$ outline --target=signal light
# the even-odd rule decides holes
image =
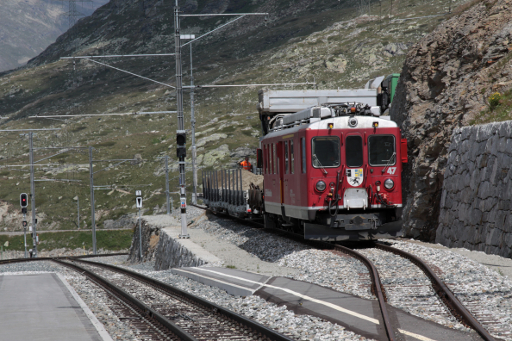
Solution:
[[[177,134],[177,144],[178,146],[185,145],[186,143],[186,131],[182,130],[184,131],[178,131]]]
[[[376,128],[380,125],[379,124],[378,122],[373,122],[372,126],[374,127],[372,128]]]
[[[332,129],[333,127],[333,123],[328,123],[328,129]]]
[[[355,113],[356,111],[356,107],[351,107],[351,113]]]
[[[28,197],[26,193],[21,193],[20,196],[20,204],[22,208],[26,208],[28,205]]]
[[[177,158],[181,160],[181,159],[186,157],[186,145],[185,147],[186,141],[186,131],[184,130],[180,130],[178,131],[177,132]]]

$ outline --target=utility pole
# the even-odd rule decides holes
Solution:
[[[33,132],[29,132],[29,149],[30,147],[29,156],[30,170],[31,192],[31,202],[32,222],[32,226],[33,248],[33,257],[36,258],[37,256],[37,243],[36,238],[37,240],[36,225],[36,217],[35,194],[34,170],[33,149]]]
[[[167,215],[170,215],[170,203],[169,198],[170,200],[169,185],[169,178],[168,161],[168,157],[166,154],[165,159],[165,163],[166,181],[166,197],[167,211]]]
[[[80,209],[79,202],[79,198],[77,195],[77,226],[79,230],[80,227]]]
[[[93,253],[95,256],[97,252],[96,247],[96,235],[95,214],[94,192],[93,170],[93,166],[92,149],[93,151],[92,145],[89,149],[90,169],[90,179],[91,201],[91,219],[92,231],[93,239],[92,237],[93,247]]]
[[[180,175],[179,178],[180,191],[181,223],[181,231],[180,238],[189,238],[187,231],[186,201],[185,174],[186,139],[186,132],[184,127],[183,106],[182,70],[181,50],[180,31],[180,24],[178,0],[175,0],[174,17],[175,41],[176,74],[176,89],[177,111],[178,120],[177,137],[177,152]]]
[[[195,119],[194,98],[194,85],[193,70],[192,47],[192,43],[190,43],[190,65],[191,87],[190,97],[191,103],[191,121],[192,143],[192,162],[193,180],[193,184],[192,203],[197,205],[197,174],[196,159],[197,155],[196,154],[195,131],[195,123],[196,123]]]

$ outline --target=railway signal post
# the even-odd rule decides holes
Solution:
[[[180,174],[179,179],[181,210],[181,231],[180,238],[189,238],[187,231],[186,202],[185,177],[186,136],[186,131],[184,126],[183,107],[182,67],[181,50],[180,24],[178,0],[175,0],[174,17],[175,41],[176,73],[176,89],[177,111],[178,122],[177,131],[177,154]]]
[[[26,230],[27,224],[26,217],[28,202],[28,197],[26,193],[21,193],[20,196],[20,205],[22,209],[23,217],[23,221],[22,223],[24,231],[24,257],[27,258],[27,251],[26,234]]]
[[[36,218],[35,193],[34,170],[33,147],[33,132],[29,132],[29,144],[30,148],[29,153],[30,171],[31,193],[31,200],[32,222],[33,252],[33,257],[36,258],[37,256],[37,250],[36,235],[37,237],[36,228],[37,221]]]
[[[141,190],[137,190],[136,193],[136,207],[138,208],[138,212],[139,216],[138,215],[139,231],[139,255],[141,262],[142,260],[142,234],[141,219],[142,199],[141,194]]]

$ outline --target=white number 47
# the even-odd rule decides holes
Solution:
[[[396,167],[389,167],[387,173],[393,175],[394,175],[396,171]]]

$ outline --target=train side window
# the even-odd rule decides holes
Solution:
[[[272,146],[270,143],[268,146],[269,163],[269,174],[272,174],[272,166],[273,168],[272,159]]]
[[[273,165],[274,167],[273,159],[273,155],[272,144],[270,144],[269,147],[269,174],[273,174]]]
[[[302,173],[306,173],[306,147],[305,138],[301,138],[301,157]]]
[[[267,145],[267,174],[272,174],[272,159],[269,157],[273,154],[270,153],[270,145]]]
[[[263,174],[267,174],[267,147],[265,144],[263,147],[263,160],[264,164],[263,169]]]
[[[320,137],[314,137],[312,140],[312,163],[315,168],[332,167],[339,167],[340,163],[340,141],[339,137],[335,136],[322,136]]]
[[[276,146],[275,144],[271,145],[273,146],[273,174],[276,174],[277,170],[277,163],[276,159],[277,160]]]
[[[352,135],[346,137],[345,144],[345,150],[347,167],[361,167],[363,164],[363,152],[362,137],[358,135]]]
[[[371,135],[368,140],[368,144],[369,162],[371,166],[379,166],[394,165],[396,162],[395,141],[395,137],[392,135]]]
[[[290,173],[293,174],[294,174],[294,153],[293,140],[290,140]]]
[[[285,168],[285,173],[288,174],[289,165],[288,150],[288,141],[285,141],[284,144],[284,150]]]

